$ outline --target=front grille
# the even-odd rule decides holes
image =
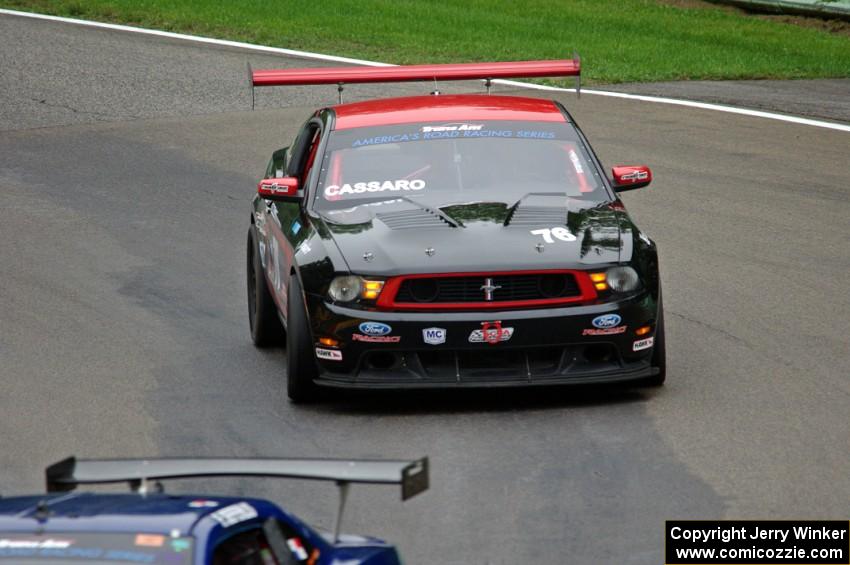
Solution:
[[[569,273],[536,273],[532,274],[500,275],[450,276],[415,278],[403,279],[395,298],[395,303],[418,303],[422,304],[500,302],[542,300],[576,297],[582,294],[573,274]],[[488,280],[491,293],[488,300],[487,291]]]

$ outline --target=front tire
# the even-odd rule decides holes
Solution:
[[[303,293],[297,276],[293,275],[288,283],[287,306],[287,390],[290,400],[296,403],[303,403],[315,400],[320,396],[318,386],[313,382],[318,376],[318,368],[314,353],[312,336],[309,325]]]
[[[259,248],[254,226],[249,229],[247,240],[247,288],[250,332],[254,344],[259,348],[264,348],[281,344],[285,332],[278,316],[276,305],[270,293],[263,270],[259,254]]]
[[[666,349],[664,319],[663,303],[659,292],[658,321],[656,326],[655,339],[651,362],[652,367],[659,369],[659,374],[646,378],[642,384],[651,387],[659,387],[663,385],[666,379]]]

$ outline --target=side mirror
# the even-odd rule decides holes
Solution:
[[[269,178],[260,180],[257,191],[261,198],[277,201],[299,201],[302,197],[298,194],[299,184],[297,177],[283,177],[281,178]]]
[[[648,166],[616,166],[612,168],[613,182],[615,192],[621,192],[641,188],[649,185],[652,179],[652,174]]]

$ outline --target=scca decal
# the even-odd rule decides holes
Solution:
[[[388,180],[384,181],[377,181],[359,182],[351,184],[347,183],[342,185],[330,185],[324,188],[324,194],[326,198],[331,197],[331,198],[351,194],[359,194],[371,192],[421,190],[425,188],[426,184],[424,180],[418,179],[409,180],[401,179],[393,181]]]

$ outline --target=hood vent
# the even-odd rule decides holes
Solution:
[[[393,212],[380,213],[376,214],[377,218],[393,230],[424,229],[435,229],[457,227],[457,226],[438,214],[426,209],[418,208],[419,209],[404,210]]]
[[[539,206],[524,206],[520,205],[515,207],[505,222],[505,226],[527,227],[554,226],[565,225],[567,220],[567,207]]]

